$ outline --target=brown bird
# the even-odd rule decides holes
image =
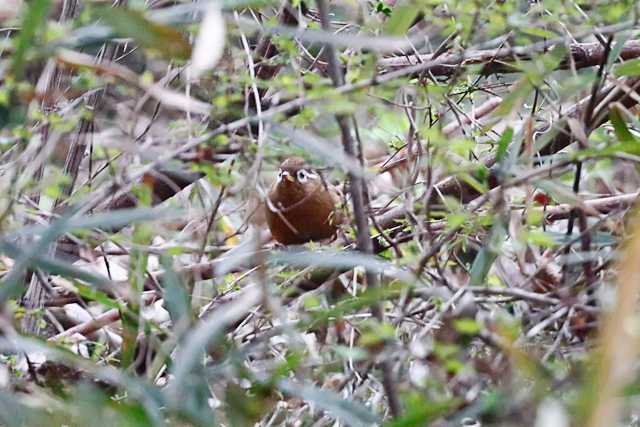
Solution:
[[[284,245],[297,244],[327,239],[335,237],[337,229],[344,219],[338,207],[340,203],[340,197],[338,189],[326,183],[318,172],[308,166],[304,159],[297,157],[291,157],[283,161],[278,172],[278,176],[269,193],[265,211],[268,225],[275,240]]]

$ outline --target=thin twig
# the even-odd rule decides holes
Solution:
[[[349,172],[349,190],[351,197],[357,232],[357,247],[360,252],[368,254],[374,253],[369,231],[366,210],[366,190],[363,177]],[[356,147],[356,142],[351,133],[348,116],[341,114],[335,116],[340,129],[344,151],[346,155],[359,161],[362,168],[362,147]],[[389,361],[386,359],[382,362],[383,384],[392,416],[396,419],[400,414],[400,406],[396,392]],[[329,67],[329,73],[335,87],[344,86],[344,80],[334,45],[325,44],[325,54]],[[322,27],[326,31],[330,31],[330,23],[327,3],[323,0],[316,0]],[[371,289],[378,286],[376,274],[367,270],[366,275],[367,284]],[[383,321],[384,315],[381,303],[377,303],[372,306],[372,312],[379,321]]]

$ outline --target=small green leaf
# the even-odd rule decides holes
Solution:
[[[470,271],[470,284],[474,286],[480,285],[484,283],[489,272],[499,253],[499,250],[503,244],[506,238],[506,230],[500,221],[494,223],[489,236],[487,240],[476,256]]]
[[[288,380],[282,380],[278,383],[278,387],[287,394],[295,396],[312,403],[319,408],[341,421],[346,425],[355,426],[369,426],[379,422],[378,417],[368,409],[360,404],[346,399],[340,395],[332,391],[315,387],[313,385],[301,384]]]
[[[550,234],[540,230],[531,230],[523,234],[528,243],[538,246],[543,247],[552,247],[557,246],[557,243]]]
[[[144,48],[158,52],[168,59],[181,59],[186,60],[190,58],[191,54],[191,46],[183,34],[174,28],[151,21],[144,16],[141,12],[121,7],[114,8],[106,7],[96,8],[96,14],[120,36],[133,38]]]
[[[179,277],[174,270],[170,258],[166,256],[162,256],[160,260],[164,270],[163,278],[161,282],[164,290],[164,300],[173,323],[176,324],[190,320],[192,317],[191,307],[188,293],[185,288]]]
[[[380,1],[376,4],[375,8],[376,12],[382,13],[387,16],[391,16],[392,12],[392,9],[382,1]]]
[[[627,126],[623,118],[618,109],[614,106],[610,111],[609,116],[615,132],[620,142],[638,142],[636,138],[632,135]]]
[[[480,331],[480,327],[477,322],[473,319],[469,318],[462,318],[458,319],[455,319],[453,323],[454,328],[460,333],[466,335],[477,335]]]
[[[534,89],[529,79],[524,78],[512,85],[510,90],[494,113],[496,117],[508,117],[521,109],[522,105],[533,90]]]
[[[17,75],[22,72],[26,51],[31,47],[38,45],[33,41],[39,33],[46,29],[46,21],[51,1],[49,0],[36,0],[29,2],[29,7],[25,7],[25,14],[22,21],[22,26],[16,41],[15,52],[10,56],[12,59],[12,71]]]
[[[380,323],[372,321],[366,325],[365,330],[360,338],[360,344],[367,347],[370,346],[374,346],[395,338],[395,330],[393,326],[387,323]]]
[[[640,76],[640,59],[635,59],[633,60],[627,61],[623,63],[615,68],[615,75],[620,77],[623,76]]]
[[[339,345],[337,345],[334,350],[337,356],[338,356],[345,360],[350,359],[356,361],[366,360],[368,357],[368,352],[360,347],[350,347]]]
[[[558,36],[556,33],[541,28],[533,27],[523,27],[525,28],[520,28],[520,31],[525,34],[537,37],[546,38],[552,39]]]
[[[395,6],[391,12],[391,16],[385,25],[385,33],[391,35],[401,35],[405,34],[420,12],[420,8],[410,5]]]
[[[435,401],[425,400],[423,396],[420,396],[420,399],[410,403],[409,407],[404,415],[398,418],[383,424],[383,427],[421,427],[429,425],[429,422],[437,418],[446,414],[454,408],[462,403],[459,398],[441,401]]]
[[[446,216],[447,226],[450,229],[455,229],[463,225],[466,221],[468,217],[468,216],[462,213],[454,213]]]
[[[507,150],[512,140],[514,131],[511,127],[506,128],[499,141],[498,140],[498,145],[496,153],[496,160],[499,164],[507,153]]]

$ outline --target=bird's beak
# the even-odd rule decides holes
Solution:
[[[291,182],[295,182],[295,178],[291,175],[289,174],[287,174],[283,176],[287,179],[287,180]]]

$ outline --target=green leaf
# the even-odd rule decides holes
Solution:
[[[444,415],[461,403],[460,399],[453,399],[440,402],[426,401],[422,397],[421,402],[412,404],[404,415],[399,418],[383,424],[383,427],[422,427],[430,424],[427,423],[437,418]]]
[[[366,360],[368,356],[368,352],[366,350],[359,347],[351,347],[339,345],[336,345],[334,349],[337,356],[345,360],[350,359],[357,361],[361,361]]]
[[[26,52],[29,48],[37,45],[34,40],[38,34],[44,32],[46,20],[50,6],[50,0],[34,0],[29,3],[28,7],[24,7],[25,13],[23,18],[20,32],[16,40],[15,50],[12,56],[12,63],[11,67],[14,74],[19,75],[22,71]]]
[[[410,5],[395,6],[392,11],[391,16],[386,23],[384,27],[384,33],[391,35],[401,35],[405,34],[418,15],[420,11],[418,7]]]
[[[469,217],[464,213],[451,213],[446,216],[447,228],[450,229],[456,229],[461,226],[467,221]]]
[[[504,132],[498,142],[498,145],[496,153],[496,160],[498,163],[502,161],[507,152],[509,146],[512,140],[514,132],[512,127],[508,127]]]
[[[615,75],[620,77],[623,76],[640,76],[640,59],[635,59],[633,60],[627,61],[616,67],[614,71]]]
[[[462,318],[458,319],[454,319],[453,324],[454,328],[460,333],[466,335],[477,335],[480,331],[480,327],[477,322],[473,319],[469,318]]]
[[[370,272],[374,272],[383,274],[388,277],[392,277],[407,283],[413,282],[414,278],[411,273],[406,270],[398,268],[393,264],[379,257],[365,254],[355,251],[341,251],[325,250],[307,251],[301,250],[289,249],[285,251],[272,251],[269,255],[269,260],[274,262],[285,263],[290,266],[303,267],[312,266],[316,268],[321,267],[347,269],[361,266]]]
[[[135,354],[140,326],[140,315],[141,313],[140,296],[144,288],[144,283],[148,265],[149,255],[147,251],[143,251],[138,248],[148,245],[151,241],[152,237],[151,226],[147,223],[137,223],[133,231],[133,238],[134,248],[130,251],[129,262],[129,270],[128,281],[131,292],[129,299],[128,307],[124,307],[120,311],[120,317],[122,325],[122,343],[120,355],[120,360],[121,366],[127,368],[132,365],[135,360]]]
[[[621,53],[624,48],[626,43],[634,36],[630,31],[629,33],[618,35],[612,45],[609,55],[607,63],[607,70],[609,70],[614,63],[618,60]]]
[[[51,257],[51,245],[60,236],[72,230],[99,227],[106,228],[126,225],[132,222],[136,222],[158,218],[158,214],[162,215],[167,210],[147,209],[132,209],[118,210],[107,213],[90,216],[80,216],[75,218],[70,214],[59,219],[47,226],[33,226],[25,227],[17,232],[3,237],[0,241],[0,250],[16,260],[11,271],[3,277],[0,283],[0,302],[20,292],[24,284],[21,279],[26,269],[35,267],[51,274],[56,274],[66,277],[76,278],[97,286],[107,285],[111,282],[106,278],[89,273],[64,262]],[[23,249],[13,242],[30,239],[34,236],[39,236],[36,242]]]
[[[73,370],[79,370],[84,371],[88,378],[92,378],[100,380],[122,390],[123,394],[139,402],[143,405],[147,415],[152,417],[152,425],[161,427],[166,425],[161,408],[165,406],[162,400],[162,395],[159,388],[110,365],[97,364],[90,360],[77,355],[53,342],[23,337],[17,335],[8,339],[0,336],[0,353],[31,353],[35,352],[42,353],[48,362],[57,362],[73,368]],[[19,424],[22,425],[56,425],[60,424],[49,422],[44,424],[35,423]],[[53,408],[47,408],[47,413],[52,411],[59,406],[55,404]],[[4,401],[5,395],[1,395],[0,401]],[[0,404],[0,413],[5,408]],[[4,418],[0,416],[0,422]],[[98,425],[105,425],[99,422]],[[68,422],[68,417],[64,420]]]
[[[624,387],[622,392],[621,394],[625,397],[632,397],[640,395],[640,383],[636,382],[630,384],[628,384]]]
[[[519,29],[522,33],[533,36],[538,37],[552,39],[558,36],[556,33],[541,28],[533,27],[525,27]]]
[[[242,318],[257,304],[262,301],[262,294],[259,287],[244,287],[242,293],[232,302],[225,304],[213,311],[202,320],[186,335],[182,344],[178,349],[172,369],[174,379],[165,390],[169,407],[180,408],[184,406],[184,398],[194,384],[200,384],[204,379],[201,374],[203,355],[212,342],[219,338],[228,326]]]
[[[534,89],[529,79],[523,78],[512,86],[510,90],[494,113],[496,117],[508,117],[518,112],[529,95]]]
[[[162,281],[164,292],[164,300],[174,325],[182,322],[189,321],[192,317],[191,306],[189,302],[189,296],[186,291],[178,276],[174,270],[170,258],[166,256],[162,256],[160,260],[164,270]]]
[[[9,298],[16,297],[20,294],[24,287],[24,282],[21,278],[27,268],[38,269],[48,273],[65,277],[78,279],[97,286],[105,286],[111,283],[108,278],[91,273],[59,260],[46,256],[47,251],[42,249],[49,245],[44,246],[40,249],[40,245],[32,245],[29,251],[24,251],[13,243],[0,241],[0,253],[4,253],[17,260],[13,268],[9,274],[6,274],[0,282],[0,302],[6,301]]]
[[[103,19],[105,23],[111,27],[114,32],[120,36],[133,38],[143,47],[150,50],[158,52],[168,59],[181,59],[186,60],[190,58],[191,54],[191,46],[183,34],[174,28],[151,21],[144,16],[141,12],[121,7],[114,8],[104,7],[99,7],[95,9],[96,15]]]
[[[483,193],[487,191],[486,185],[485,185],[479,181],[475,177],[468,173],[462,172],[463,173],[459,173],[458,177],[463,181],[472,187],[472,188],[480,193]]]
[[[544,231],[540,230],[530,230],[523,234],[523,236],[526,240],[530,244],[542,247],[551,247],[558,246],[556,242],[550,234]]]
[[[480,249],[475,258],[470,271],[470,284],[473,286],[477,286],[484,283],[489,272],[499,253],[499,250],[506,238],[506,230],[500,221],[496,221],[491,230],[489,237],[485,243],[484,247]]]
[[[278,382],[278,387],[284,392],[290,395],[300,398],[313,404],[347,425],[354,426],[368,426],[379,423],[378,417],[361,404],[347,400],[340,395],[332,391],[320,389],[311,385],[305,384],[301,384],[288,380],[282,380]]]
[[[618,138],[621,142],[633,142],[638,143],[637,139],[631,133],[628,128],[619,110],[615,106],[610,110],[609,117],[611,122],[614,128],[615,133]]]
[[[105,293],[99,291],[94,288],[81,285],[76,285],[76,288],[78,295],[86,299],[95,301],[108,308],[122,310],[123,306],[120,302],[110,297]]]
[[[382,1],[378,1],[378,2],[375,7],[375,11],[381,13],[382,13],[389,17],[392,13],[392,9]]]
[[[120,209],[109,212],[91,215],[85,215],[74,217],[69,216],[61,218],[47,226],[38,225],[25,227],[10,236],[8,240],[15,237],[38,236],[44,236],[45,234],[52,233],[54,238],[66,233],[76,230],[98,228],[104,230],[116,229],[137,222],[176,218],[181,215],[180,211],[174,209],[156,208],[135,208],[131,209]]]
[[[43,425],[53,423],[52,417],[50,411],[45,408],[35,408],[31,405],[25,404],[24,399],[18,395],[4,390],[0,390],[0,424],[9,427],[20,427],[30,425]]]
[[[487,248],[482,248],[477,254],[472,265],[470,272],[470,284],[473,286],[481,285],[484,281],[493,263],[497,257],[497,253]]]
[[[366,347],[374,346],[391,340],[395,338],[396,332],[393,326],[387,323],[380,323],[376,321],[371,321],[362,326],[363,331],[360,337],[359,343],[363,346]]]

